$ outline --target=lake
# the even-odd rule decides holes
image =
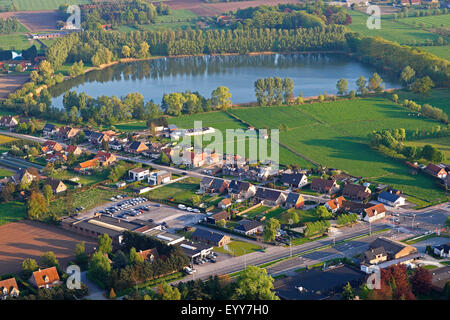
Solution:
[[[190,91],[197,91],[205,97],[209,97],[214,89],[222,85],[228,87],[232,95],[232,103],[244,103],[256,101],[254,90],[254,82],[260,78],[271,77],[292,78],[295,87],[293,95],[298,96],[301,91],[304,97],[321,95],[325,91],[329,94],[337,94],[336,84],[339,79],[344,78],[348,80],[348,90],[356,90],[356,81],[361,75],[368,79],[376,70],[344,54],[316,53],[303,54],[240,55],[226,56],[204,56],[172,58],[165,58],[119,64],[100,70],[92,71],[80,77],[66,81],[51,88],[50,92],[54,98],[53,105],[62,109],[62,98],[64,93],[69,90],[74,90],[79,93],[83,92],[92,97],[97,97],[102,95],[122,97],[129,93],[138,92],[142,94],[146,101],[154,101],[160,103],[164,94],[168,93]],[[386,89],[399,87],[398,80],[390,79],[386,74],[382,74]]]

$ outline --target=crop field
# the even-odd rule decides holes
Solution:
[[[60,5],[68,3],[68,0],[13,0],[16,6],[19,11],[28,11],[49,10],[57,10]],[[89,0],[71,0],[69,4],[88,4],[92,2]],[[8,6],[11,4],[11,0],[0,0],[0,6]]]
[[[439,57],[442,58],[446,59],[450,61],[450,45],[445,45],[447,46],[425,46],[420,48]]]
[[[441,27],[445,27],[449,28],[450,26],[450,14],[445,14],[441,15],[432,16],[418,17],[412,17],[401,19],[399,21],[406,24],[413,25],[414,21],[416,22],[416,26],[419,26],[422,22],[424,27],[424,28],[431,29],[429,28]]]
[[[427,144],[430,144],[434,146],[443,152],[447,160],[443,162],[449,162],[450,160],[450,141],[449,137],[443,137],[441,138],[433,138],[421,140],[407,142],[406,145],[418,146],[422,147]]]
[[[381,19],[381,29],[368,29],[366,24],[368,15],[362,13],[357,11],[348,11],[352,19],[352,24],[348,26],[352,31],[357,32],[364,36],[378,36],[388,40],[397,42],[401,44],[410,44],[414,42],[419,44],[428,39],[435,41],[439,38],[439,35],[412,26],[388,19]]]
[[[32,44],[27,38],[25,34],[21,34],[18,33],[14,34],[10,34],[0,35],[0,49],[7,50],[22,50],[27,49],[32,46]],[[41,48],[35,43],[37,47],[37,49]]]
[[[25,203],[20,202],[16,201],[11,201],[13,202],[4,203],[0,204],[0,225],[7,224],[7,223],[19,221],[25,218],[26,218],[26,207]],[[5,175],[2,173],[0,176],[2,177]],[[6,169],[1,169],[2,172]]]

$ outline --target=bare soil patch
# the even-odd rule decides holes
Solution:
[[[5,19],[9,17],[15,16],[25,28],[32,32],[49,31],[53,31],[58,30],[56,25],[57,21],[61,19],[58,11],[20,11],[16,12],[4,12],[0,13],[0,18]]]
[[[7,224],[0,227],[0,274],[14,273],[21,271],[21,264],[24,259],[29,258],[35,259],[39,265],[41,255],[48,251],[53,251],[58,259],[60,264],[64,268],[74,257],[74,252],[76,244],[82,241],[86,242],[86,252],[89,254],[97,243],[93,240],[65,230],[59,227],[32,221],[22,221],[20,222]]]
[[[0,99],[7,98],[9,94],[15,91],[19,88],[30,79],[28,75],[2,75],[4,76],[0,76]]]

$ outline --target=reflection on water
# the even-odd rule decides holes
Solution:
[[[319,54],[284,54],[262,55],[216,56],[205,56],[178,58],[164,58],[147,61],[142,61],[120,64],[102,70],[89,72],[83,76],[66,81],[51,88],[51,94],[56,98],[52,101],[55,106],[62,107],[62,95],[69,90],[74,90],[95,97],[102,95],[113,96],[124,96],[132,92],[139,92],[144,95],[146,102],[152,99],[159,104],[165,93],[182,92],[186,90],[197,91],[204,95],[209,97],[212,90],[221,85],[227,86],[232,94],[232,102],[239,103],[254,101],[254,81],[260,78],[275,76],[292,78],[295,85],[294,95],[298,95],[300,91],[306,96],[319,95],[325,91],[330,94],[336,93],[336,82],[341,78],[347,79],[349,86],[349,90],[356,89],[356,81],[362,74],[367,80],[375,70],[342,54]],[[397,83],[389,79],[387,75],[383,74],[386,88],[395,87]]]

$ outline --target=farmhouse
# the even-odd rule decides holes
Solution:
[[[254,220],[241,220],[235,228],[234,226],[234,231],[247,235],[251,235],[253,234],[260,233],[263,231],[263,227],[262,223],[259,222]]]
[[[152,185],[157,185],[164,184],[170,182],[172,177],[171,172],[163,170],[159,170],[161,171],[155,171],[150,173],[148,177],[148,183]]]
[[[342,196],[338,197],[329,201],[324,205],[327,209],[333,213],[337,212],[338,210],[342,208],[343,202],[343,201],[347,200]]]
[[[382,203],[392,207],[396,207],[404,205],[406,199],[397,194],[386,191],[384,191],[380,193],[378,197],[378,201]]]
[[[379,219],[384,218],[386,214],[386,210],[383,204],[381,203],[376,205],[375,205],[368,208],[364,209],[363,215],[364,215],[363,219],[368,222],[372,222]]]
[[[308,180],[306,175],[304,174],[296,173],[288,174],[284,173],[281,177],[281,181],[283,185],[292,187],[296,188],[300,188],[308,184]]]
[[[229,243],[230,243],[231,240],[229,236],[210,231],[205,230],[197,228],[192,235],[192,239],[196,241],[202,242],[208,244],[218,247],[221,247]]]
[[[269,189],[258,188],[256,193],[255,196],[256,201],[260,201],[263,205],[272,206],[281,205],[285,203],[286,199],[286,195],[282,192]]]
[[[429,163],[425,169],[423,170],[427,173],[433,176],[441,179],[445,179],[447,175],[447,171],[442,167],[434,164],[433,163]]]
[[[29,280],[32,285],[38,288],[50,288],[61,283],[60,280],[56,267],[50,267],[52,268],[42,269],[44,270],[39,269],[38,271],[33,272],[33,273]]]
[[[290,192],[292,193],[289,193],[286,199],[285,205],[285,208],[295,208],[297,209],[303,207],[304,203],[304,199],[303,196],[297,193]]]
[[[150,172],[151,171],[147,168],[136,168],[129,170],[129,177],[134,181],[140,181],[145,179],[149,176]]]
[[[342,193],[344,197],[346,197],[353,200],[357,200],[362,201],[366,200],[370,197],[371,193],[371,190],[367,187],[357,184],[353,184],[349,183],[345,185],[345,186]]]
[[[217,222],[217,221],[224,220],[228,220],[231,218],[231,214],[229,212],[225,211],[221,211],[221,212],[213,214],[213,215],[207,217],[206,219],[207,223],[214,224],[218,223]]]
[[[331,180],[325,179],[316,178],[312,180],[310,189],[319,193],[327,194],[331,194],[334,193],[335,189],[337,188],[337,184],[335,180]]]
[[[63,192],[67,190],[67,187],[61,180],[57,179],[49,178],[45,181],[45,185],[50,185],[51,188],[54,194],[57,194]]]
[[[252,197],[256,194],[256,187],[252,184],[248,182],[240,181],[236,180],[232,180],[228,187],[228,192],[231,198],[236,199],[248,199]]]
[[[0,281],[0,300],[3,300],[9,297],[15,297],[19,296],[20,293],[15,277],[3,280]]]

